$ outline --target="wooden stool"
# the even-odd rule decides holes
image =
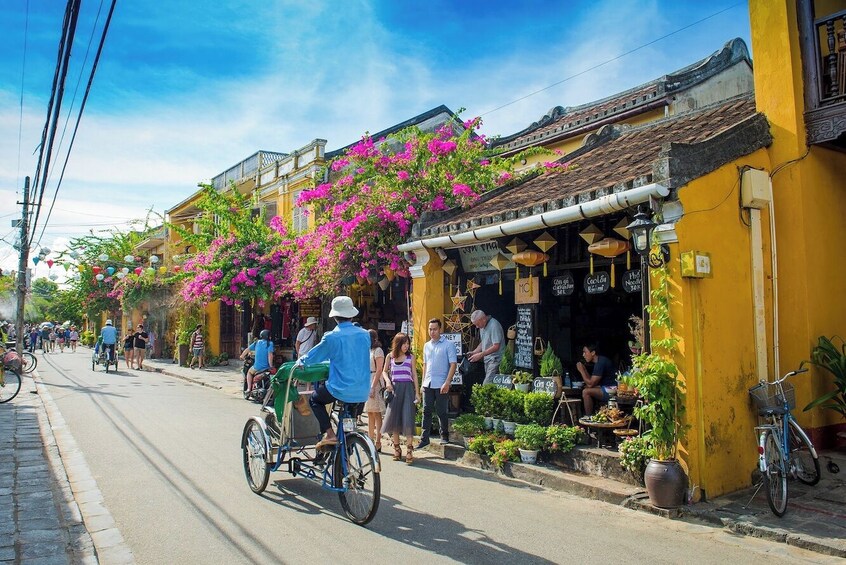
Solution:
[[[570,421],[570,425],[576,426],[580,417],[583,415],[583,409],[582,400],[579,398],[567,398],[562,395],[554,412],[552,420],[552,424],[555,424],[559,411],[561,411],[562,419],[565,412],[568,414]]]

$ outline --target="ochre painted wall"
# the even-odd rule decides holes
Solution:
[[[415,278],[412,282],[412,312],[414,332],[413,349],[420,354],[424,344],[428,339],[428,320],[435,317],[443,319],[446,296],[444,285],[444,273],[442,267],[443,263],[435,252],[431,250],[429,262],[423,267],[425,276],[421,278]]]
[[[205,316],[205,329],[207,337],[205,356],[216,355],[221,351],[221,334],[220,311],[220,301],[215,301],[205,306],[204,310]]]

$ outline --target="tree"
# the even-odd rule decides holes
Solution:
[[[32,281],[30,298],[25,307],[25,318],[29,320],[38,321],[43,321],[51,319],[49,311],[52,304],[58,291],[58,285],[54,282],[46,278],[39,278]]]

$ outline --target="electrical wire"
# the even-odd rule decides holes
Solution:
[[[38,242],[39,244],[44,234],[44,230],[49,222],[50,217],[63,179],[79,126],[90,92],[93,81],[106,39],[117,0],[112,0],[109,12],[106,19],[96,54],[86,87],[86,90],[82,100],[73,132],[53,197],[51,203],[50,207],[39,237]],[[33,236],[35,229],[33,228]]]
[[[495,112],[540,93],[604,66],[609,64],[622,58],[679,33],[730,10],[740,5],[745,5],[747,2],[738,2],[721,10],[694,22],[632,49],[567,77],[559,81],[487,111],[480,114],[481,117]]]

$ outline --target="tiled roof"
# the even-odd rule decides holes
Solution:
[[[705,58],[684,68],[644,84],[600,100],[574,107],[556,106],[540,119],[517,133],[493,140],[492,146],[501,148],[508,152],[581,133],[585,130],[592,130],[608,122],[621,120],[630,115],[669,105],[671,98],[679,92],[688,89],[742,61],[751,63],[746,45],[740,38],[728,42],[719,50]]]
[[[561,161],[570,161],[573,166],[570,170],[549,172],[490,196],[446,219],[422,229],[423,237],[449,232],[462,231],[472,226],[495,223],[537,212],[537,208],[558,208],[589,200],[613,192],[615,187],[640,185],[652,182],[653,165],[668,143],[692,144],[700,143],[736,125],[755,114],[755,105],[753,96],[743,96],[698,111],[636,127],[607,126],[586,142],[586,146],[564,157]]]

